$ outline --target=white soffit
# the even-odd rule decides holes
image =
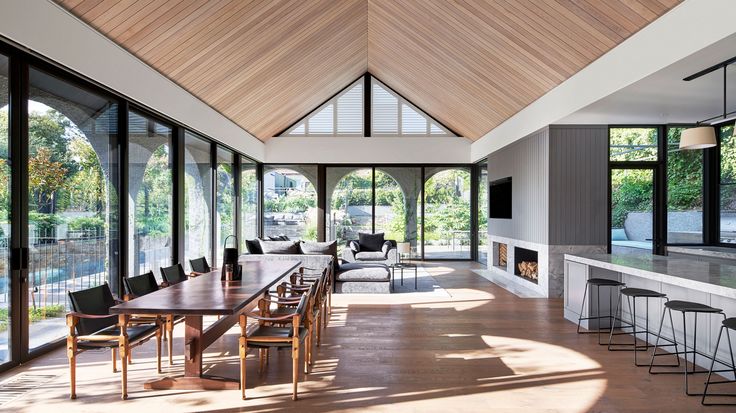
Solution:
[[[395,137],[298,137],[281,136],[277,138],[269,139],[266,143],[266,163],[314,163],[337,164],[357,163],[380,164],[402,163],[421,164],[461,163],[469,163],[470,147],[471,141],[461,137],[433,137],[429,136],[413,137],[406,136]]]
[[[40,54],[138,102],[170,117],[206,135],[261,161],[265,159],[265,147],[263,143],[207,105],[54,3],[48,0],[3,0],[0,12],[0,34],[23,46]]]
[[[691,81],[682,81],[685,77],[736,56],[736,33],[703,49],[592,104],[560,120],[558,124],[673,124],[692,123],[719,115],[723,112],[723,70],[718,70]],[[727,67],[727,112],[736,111],[736,64]]]
[[[545,126],[553,123],[619,90],[735,33],[736,0],[687,0],[647,26],[570,78],[513,116],[471,145],[471,160],[475,161]]]

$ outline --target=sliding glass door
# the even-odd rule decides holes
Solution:
[[[11,166],[9,116],[9,86],[9,60],[5,55],[0,55],[0,365],[7,363],[11,360],[12,342],[11,332],[12,324],[16,321],[11,319],[12,310],[11,279],[11,264],[10,260],[11,234]]]
[[[129,210],[128,271],[129,277],[153,271],[156,277],[161,281],[160,268],[171,265],[173,260],[173,188],[171,147],[173,127],[140,112],[130,110],[128,122],[129,137],[128,174]]]
[[[67,332],[64,317],[70,309],[67,292],[83,289],[107,283],[117,290],[118,187],[117,138],[118,107],[116,102],[86,90],[31,66],[29,70],[28,126],[28,256],[29,272],[26,297],[28,301],[28,347],[30,352],[65,336]],[[3,204],[7,204],[7,192],[4,198]]]

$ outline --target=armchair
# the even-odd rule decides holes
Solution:
[[[389,266],[398,262],[398,257],[397,244],[395,240],[384,240],[382,234],[360,234],[360,240],[349,240],[342,253],[342,259],[349,263],[377,263],[389,265]]]
[[[110,308],[117,304],[108,285],[104,284],[89,289],[68,293],[73,311],[67,314],[66,321],[69,330],[67,338],[67,355],[69,360],[70,376],[70,395],[71,399],[76,399],[76,358],[78,354],[86,350],[110,348],[112,352],[113,372],[116,371],[117,352],[118,348],[122,366],[122,398],[127,399],[127,361],[131,348],[142,344],[155,336],[157,341],[157,371],[161,374],[161,323],[158,316],[152,324],[139,323],[133,324],[130,316],[126,315],[114,316],[109,313]]]

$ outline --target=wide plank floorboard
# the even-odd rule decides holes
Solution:
[[[595,343],[595,336],[575,334],[575,326],[562,318],[562,300],[521,299],[472,272],[480,265],[464,262],[434,262],[425,264],[419,292],[413,292],[413,279],[393,295],[334,295],[334,311],[310,375],[300,383],[300,401],[290,401],[291,361],[289,351],[274,352],[264,374],[259,374],[255,355],[248,356],[247,401],[240,400],[238,391],[145,391],[142,383],[156,377],[153,341],[134,353],[134,363],[130,368],[128,401],[119,400],[119,375],[111,372],[109,352],[87,352],[78,357],[78,400],[68,400],[67,362],[63,350],[53,352],[0,376],[3,381],[18,373],[59,375],[50,382],[3,407],[16,412],[72,411],[77,412],[228,412],[232,411],[271,412],[286,410],[313,412],[371,411],[376,412],[487,412],[706,412],[736,411],[736,408],[701,407],[699,398],[684,396],[682,376],[652,376],[643,368],[633,367],[630,352],[610,352]],[[207,351],[204,363],[210,374],[238,377],[237,332],[234,328]],[[175,367],[165,369],[165,374],[176,374],[182,371],[183,327],[177,326],[175,344]],[[697,388],[702,381],[700,375],[690,381]]]

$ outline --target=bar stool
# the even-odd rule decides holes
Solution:
[[[641,351],[645,351],[655,346],[648,343],[650,334],[649,327],[649,309],[648,304],[650,298],[659,298],[669,302],[666,294],[651,290],[639,288],[626,287],[620,290],[615,314],[622,325],[619,328],[622,332],[614,333],[612,328],[609,336],[608,351],[634,351],[634,362],[635,366],[646,366],[649,364],[638,364],[637,352]],[[636,320],[636,304],[637,298],[644,298],[646,305],[645,331],[637,331]],[[613,343],[613,336],[618,335],[633,335],[633,343]],[[631,318],[631,322],[624,320],[622,312],[622,302],[624,295],[626,298]],[[637,344],[638,334],[645,334],[645,344],[641,345]],[[629,328],[633,329],[631,333],[622,330]],[[672,331],[674,337],[674,326]],[[624,345],[626,348],[619,348]]]
[[[578,334],[598,334],[598,345],[606,345],[607,343],[601,342],[601,333],[603,332],[608,333],[612,328],[614,323],[615,315],[611,313],[612,305],[612,299],[610,294],[609,297],[609,314],[606,316],[602,316],[600,310],[600,287],[607,287],[615,288],[620,287],[625,287],[625,284],[619,281],[615,280],[599,278],[592,278],[587,280],[584,292],[580,314],[578,321],[577,330]],[[596,299],[597,311],[595,316],[585,317],[581,317],[585,308],[586,300],[590,286],[596,286]],[[597,330],[580,331],[581,321],[585,320],[598,320]],[[609,327],[604,329],[600,325],[600,320],[607,319],[609,320]]]
[[[704,357],[709,357],[711,356],[697,351],[697,319],[699,314],[718,314],[722,315],[725,321],[726,317],[721,309],[698,303],[678,300],[674,300],[665,302],[659,329],[655,343],[655,347],[651,359],[649,369],[649,374],[683,374],[685,381],[685,395],[698,395],[702,396],[705,393],[690,393],[688,385],[688,376],[694,374],[707,373],[707,370],[696,371],[695,366],[695,359],[698,354]],[[672,310],[681,312],[683,321],[683,341],[684,351],[679,351],[673,327],[673,338],[670,345],[659,345],[660,338],[670,341],[671,340],[661,337],[661,332],[664,320],[665,312],[669,312],[671,322],[672,324]],[[687,350],[687,334],[686,313],[694,313],[694,341],[692,350]],[[677,357],[677,365],[654,365],[654,358],[660,356],[673,356]],[[685,362],[684,371],[652,371],[653,367],[680,367],[679,355],[684,354]],[[658,348],[666,346],[675,346],[675,353],[657,354]],[[687,365],[688,359],[688,354],[693,354],[692,366],[692,370],[689,370]]]
[[[725,318],[722,323],[711,360],[711,363],[704,389],[703,396],[701,400],[701,404],[706,405],[734,405],[734,403],[705,403],[706,396],[727,397],[736,397],[736,394],[728,394],[714,393],[708,394],[708,387],[712,384],[717,384],[732,383],[736,382],[736,364],[734,360],[733,350],[730,337],[730,330],[736,330],[736,318]],[[712,373],[717,372],[714,369],[716,358],[721,338],[725,328],[729,349],[729,353],[731,360],[730,369],[726,370],[720,370],[723,372],[732,372],[734,376],[734,379],[726,379],[719,381],[711,381]],[[723,364],[727,363],[719,362]]]

